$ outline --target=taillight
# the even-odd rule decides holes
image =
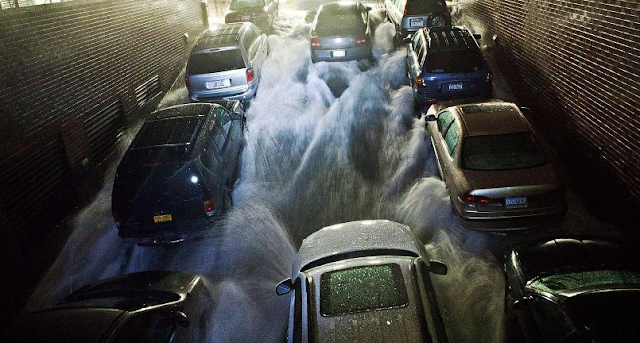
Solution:
[[[317,36],[313,36],[312,38],[311,36],[311,46],[314,47],[320,47],[321,45],[319,38]]]
[[[403,12],[404,15],[407,15],[408,13],[408,5],[409,4],[405,5]]]
[[[438,103],[439,102],[435,99],[430,99],[426,101],[427,105],[433,105]]]
[[[215,208],[214,202],[211,200],[206,200],[203,202],[204,210],[207,216],[211,216],[212,215]]]
[[[476,196],[467,193],[459,195],[460,200],[465,203],[470,204],[484,204],[482,205],[491,204],[502,204],[503,200],[502,198],[491,198],[483,196]]]
[[[119,225],[121,221],[121,219],[119,213],[115,212],[112,212],[112,216],[116,224]]]
[[[253,68],[250,68],[246,70],[246,78],[248,83],[253,81],[255,76]]]
[[[363,44],[367,42],[367,40],[365,36],[357,36],[356,39],[356,44],[361,45],[359,44]]]
[[[185,85],[187,89],[190,89],[190,85],[189,78],[187,77],[185,77]]]
[[[419,77],[416,77],[415,81],[416,85],[420,87],[424,87],[425,86],[423,78],[421,76],[417,76]]]
[[[487,73],[487,75],[485,79],[485,82],[488,83],[492,81],[492,75],[489,71],[489,73]]]

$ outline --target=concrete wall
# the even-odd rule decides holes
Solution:
[[[0,217],[2,221],[0,247],[3,264],[27,264],[38,258],[30,256],[38,242],[54,234],[60,221],[82,201],[91,196],[104,168],[103,162],[113,151],[117,138],[125,129],[150,113],[178,75],[193,39],[205,28],[200,0],[79,0],[70,2],[0,10]]]
[[[512,64],[523,89],[530,94],[536,110],[532,114],[538,122],[548,129],[555,140],[567,143],[558,145],[564,147],[563,156],[580,164],[576,169],[584,168],[585,172],[596,170],[599,177],[591,181],[627,194],[640,203],[640,3],[636,0],[478,0],[467,3],[465,10],[483,21],[491,33],[497,35],[497,47],[503,63]]]

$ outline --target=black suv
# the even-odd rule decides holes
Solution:
[[[479,97],[491,97],[493,92],[492,83],[492,75],[478,43],[479,35],[472,35],[466,27],[458,26],[422,29],[404,40],[407,45],[407,71],[414,94],[416,109],[420,109],[425,105],[430,105],[443,100],[452,100]]]
[[[153,113],[150,119],[143,125],[118,166],[113,188],[112,205],[113,216],[121,236],[125,241],[143,244],[157,244],[177,242],[206,234],[212,223],[222,212],[231,206],[231,189],[237,177],[239,157],[244,144],[244,111],[240,102],[229,102],[226,107],[216,104],[190,104],[173,106]]]

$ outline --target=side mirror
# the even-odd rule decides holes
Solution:
[[[430,121],[436,121],[437,119],[435,115],[433,114],[427,114],[425,119],[429,122]]]
[[[286,279],[282,281],[277,285],[276,290],[277,295],[284,295],[290,293],[293,288],[293,283],[290,279]]]
[[[533,301],[533,298],[530,296],[525,296],[525,297],[518,299],[515,300],[512,306],[512,309],[516,311],[520,311],[522,310],[529,304]]]
[[[480,35],[482,34],[473,34],[473,36],[476,40],[480,40],[482,36]]]
[[[185,313],[181,311],[170,311],[168,315],[169,319],[174,323],[184,328],[188,327],[190,323]]]
[[[373,8],[369,6],[365,6],[365,11],[371,11],[372,9]]]
[[[305,22],[310,23],[314,20],[317,13],[317,11],[310,11],[306,14],[305,18]]]
[[[403,44],[409,44],[411,41],[411,36],[407,36],[409,37],[405,37],[402,41]]]
[[[524,106],[520,107],[521,112],[525,113],[523,114],[528,114],[530,112],[530,108],[529,107],[525,107]]]
[[[438,261],[433,260],[429,260],[429,271],[434,274],[441,275],[446,275],[448,271],[448,270],[447,266],[443,263]]]

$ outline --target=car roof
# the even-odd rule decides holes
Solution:
[[[420,256],[424,253],[424,247],[411,232],[409,226],[386,220],[363,220],[337,224],[323,228],[304,239],[301,245],[292,269],[292,277],[295,278],[300,271],[318,266],[322,264],[355,257],[378,255],[395,255]]]
[[[190,104],[184,104],[176,105],[159,110],[151,114],[149,121],[151,121],[181,117],[193,117],[201,115],[207,115],[214,109],[221,105],[210,103],[194,103]]]
[[[314,280],[314,287],[315,307],[309,310],[316,312],[317,324],[317,340],[324,342],[387,342],[391,341],[398,342],[424,342],[424,337],[421,328],[424,320],[418,307],[421,301],[419,293],[415,290],[416,284],[412,278],[410,269],[413,265],[413,259],[399,256],[377,256],[373,257],[351,259],[344,262],[337,262],[321,266],[307,272]],[[321,283],[322,275],[326,272],[338,271],[353,268],[389,264],[397,264],[402,274],[407,300],[406,305],[389,308],[380,308],[373,310],[363,310],[346,313],[323,316],[320,311],[324,291]],[[352,280],[356,282],[360,280]]]
[[[427,40],[429,51],[455,51],[473,49],[479,50],[479,46],[475,38],[465,26],[446,26],[444,27],[424,28],[423,31]]]
[[[515,104],[503,102],[486,102],[481,103],[462,105],[457,105],[458,112],[462,122],[466,130],[467,135],[471,136],[480,135],[492,135],[525,132],[530,131],[528,123]]]
[[[220,24],[212,27],[207,31],[200,38],[194,47],[193,51],[203,50],[220,47],[238,46],[240,37],[246,27],[253,25],[250,23],[242,22],[238,23]]]
[[[512,249],[512,254],[516,255],[526,280],[542,275],[547,275],[556,271],[570,269],[587,269],[600,266],[628,267],[640,271],[640,266],[636,265],[640,254],[637,250],[618,242],[606,239],[596,238],[556,238],[554,239],[546,239],[527,243]]]

